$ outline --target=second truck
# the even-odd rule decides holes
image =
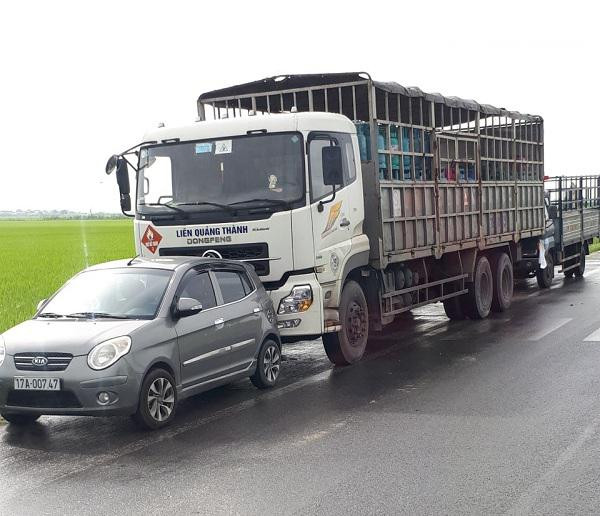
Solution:
[[[182,127],[160,127],[147,133],[142,143],[108,160],[107,173],[116,168],[123,212],[134,217],[136,249],[141,256],[197,255],[242,260],[252,264],[272,297],[284,342],[322,337],[327,356],[337,365],[351,364],[363,357],[370,332],[383,330],[398,314],[426,304],[442,301],[449,319],[481,319],[510,307],[515,277],[536,276],[541,287],[549,287],[557,264],[567,276],[583,274],[590,241],[600,233],[600,182],[596,176],[554,179],[545,193],[543,118],[454,97],[428,93],[389,82],[376,82],[366,72],[272,77],[203,94],[198,98],[198,122]],[[135,202],[132,211],[128,165],[135,171]]]

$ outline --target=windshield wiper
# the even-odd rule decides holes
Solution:
[[[200,206],[205,205],[217,207],[223,209],[230,211],[234,211],[231,205],[216,202],[208,201],[195,201],[191,202],[175,203],[176,206]]]
[[[156,202],[158,203],[138,203],[138,205],[143,206],[157,206],[166,207],[170,209],[179,213],[185,214],[187,213],[186,211],[171,204]]]
[[[124,315],[112,314],[101,312],[78,312],[66,315],[65,317],[77,318],[86,319],[104,318],[117,319],[130,319],[131,317]]]
[[[259,198],[253,198],[255,199],[251,199],[240,201],[235,202],[230,204],[230,206],[248,203],[255,202],[266,202],[275,205],[279,205],[283,206],[288,207],[290,203],[287,201],[281,199]]]
[[[64,315],[51,312],[43,312],[36,317],[41,318],[62,318],[66,316]]]

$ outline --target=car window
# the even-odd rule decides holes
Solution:
[[[179,297],[186,297],[198,300],[202,305],[203,309],[211,308],[216,306],[216,299],[213,287],[208,272],[201,272],[193,271],[184,277],[184,287]]]
[[[246,295],[250,294],[254,289],[254,287],[249,277],[244,273],[240,273],[240,277],[241,277],[245,292]]]
[[[216,271],[215,273],[222,295],[224,304],[236,301],[243,298],[250,292],[247,291],[248,287],[247,280],[245,285],[241,274],[235,271]]]

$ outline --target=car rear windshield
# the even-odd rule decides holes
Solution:
[[[44,306],[38,317],[58,316],[81,318],[109,317],[122,318],[154,318],[158,310],[173,271],[158,269],[132,268],[116,268],[86,271],[74,277]]]

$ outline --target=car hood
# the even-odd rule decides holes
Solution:
[[[61,352],[70,353],[74,355],[87,355],[92,348],[99,343],[112,338],[129,334],[152,321],[146,320],[74,320],[70,319],[52,320],[33,319],[22,323],[8,330],[2,334],[6,347],[6,354],[11,355],[28,352]]]

